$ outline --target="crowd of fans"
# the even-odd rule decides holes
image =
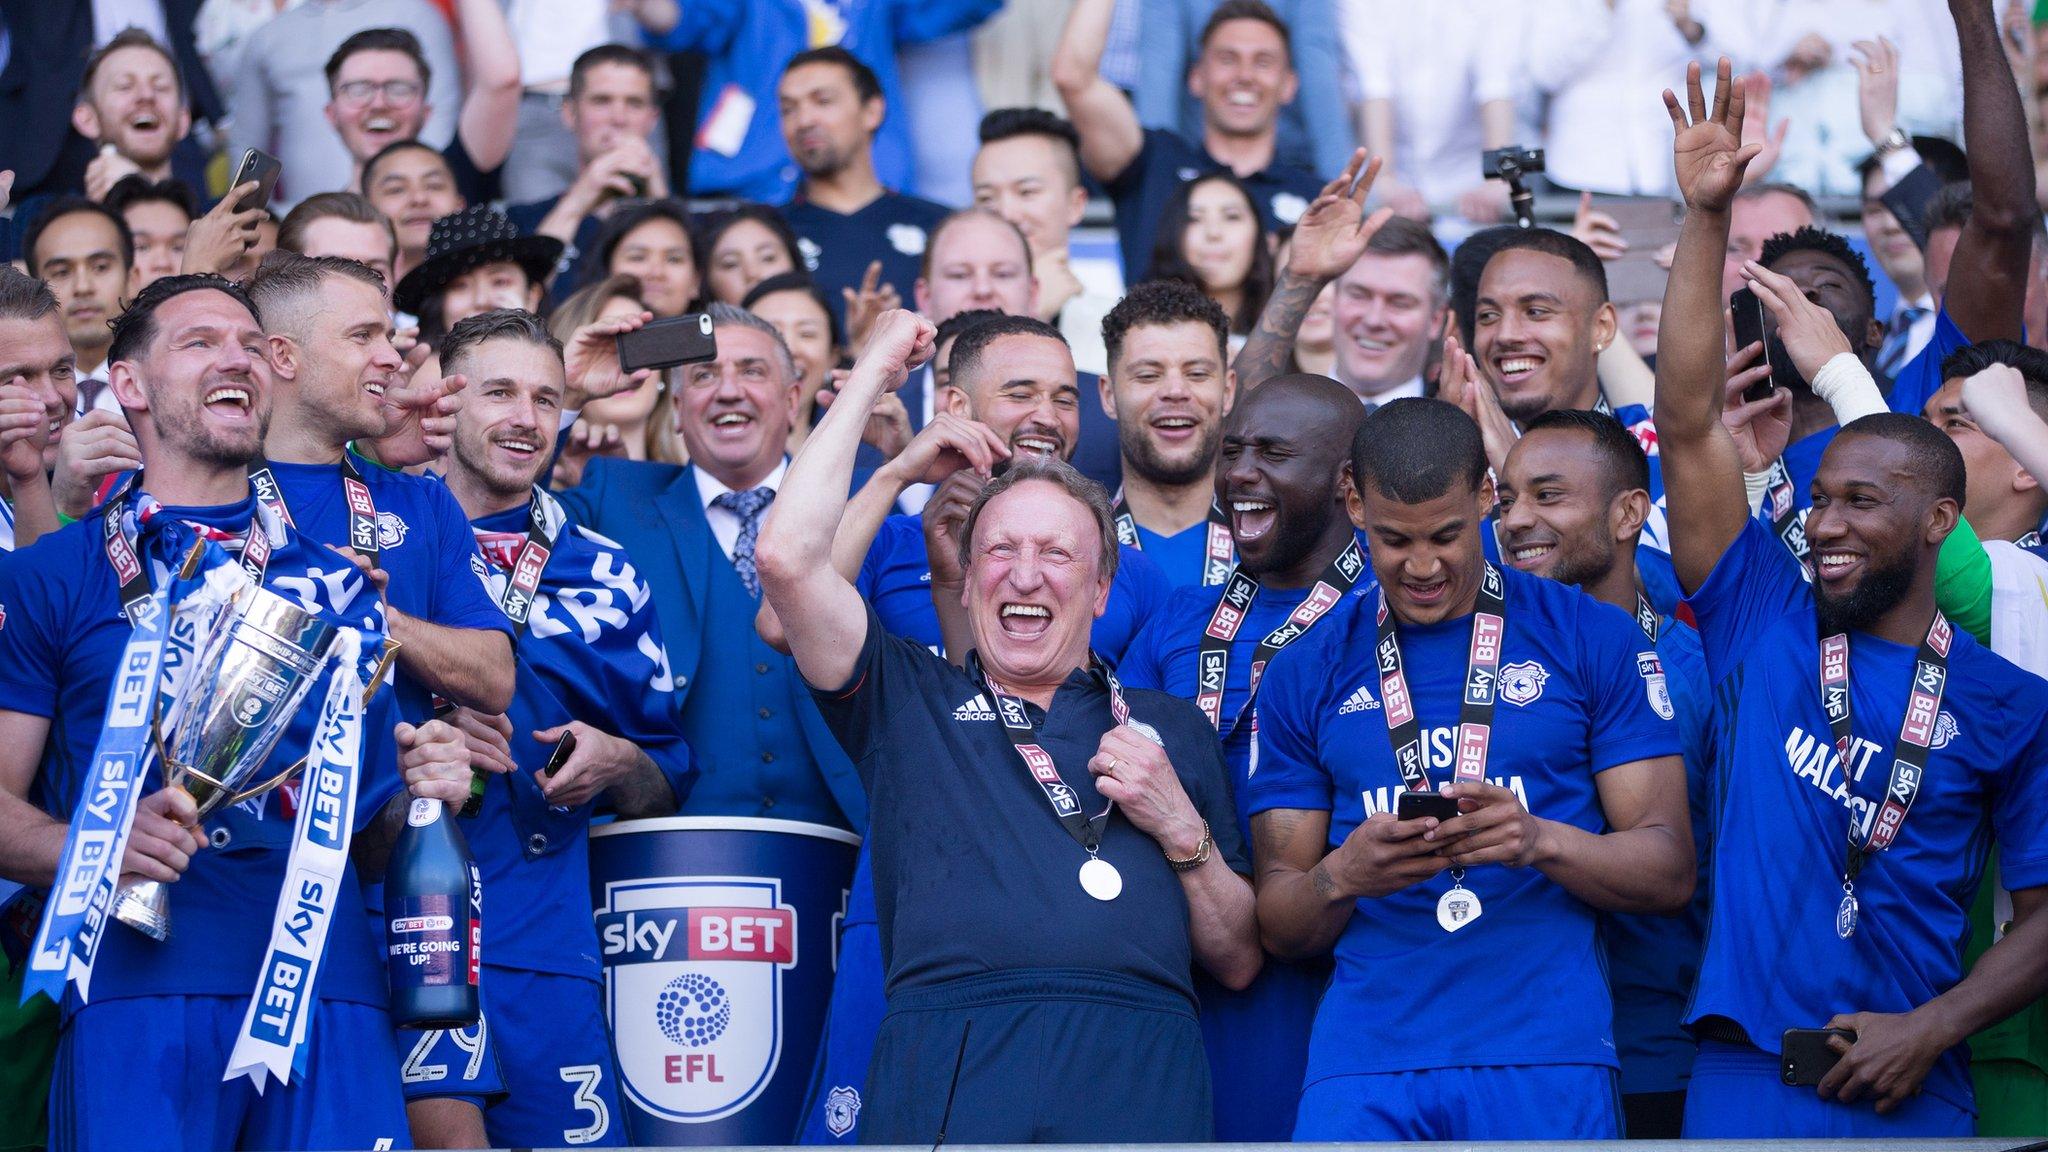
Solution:
[[[790,1137],[812,1141],[1243,1140],[2040,1134],[2048,1118],[2048,676],[2048,18],[2013,0],[763,0],[0,0],[0,357],[0,936],[0,1147],[625,1144],[629,1135],[586,909],[585,833],[593,816],[773,817],[861,833],[811,1098]],[[154,949],[118,926],[55,1008],[31,991],[107,761],[109,695],[142,619],[116,542],[166,580],[195,538],[308,606],[397,642],[394,687],[367,704],[352,875],[283,1088],[219,1091],[286,870],[297,791],[198,816],[179,789],[133,788],[118,874],[168,882],[187,933]],[[473,777],[496,776],[469,838],[502,919],[482,970],[489,1030],[394,1042],[355,881],[374,882],[410,799],[466,801]],[[716,352],[657,370],[625,368],[621,337],[700,312]],[[1799,1029],[1820,1029],[1830,1067],[1788,1088]],[[312,706],[277,755],[305,754]]]

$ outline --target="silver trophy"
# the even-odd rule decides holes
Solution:
[[[251,582],[238,591],[208,624],[172,704],[151,719],[164,786],[184,788],[193,797],[201,824],[220,807],[259,796],[300,772],[304,758],[261,783],[251,784],[334,654],[343,627]],[[115,902],[114,917],[158,941],[169,938],[168,895],[162,882],[142,880],[123,887]],[[378,688],[397,645],[387,639],[380,661],[366,688],[365,699]]]

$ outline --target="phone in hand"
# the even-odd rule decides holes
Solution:
[[[1396,809],[1397,819],[1403,821],[1433,817],[1443,823],[1459,815],[1458,803],[1455,798],[1431,791],[1404,790],[1397,798]]]
[[[565,731],[556,745],[547,762],[540,772],[544,786],[560,770],[573,754],[577,746],[577,739],[573,730]]]
[[[1762,363],[1770,366],[1769,347],[1764,338],[1764,305],[1752,289],[1744,287],[1732,294],[1729,301],[1736,349],[1745,348],[1754,343],[1764,343]],[[1743,398],[1747,403],[1768,399],[1775,389],[1773,381],[1767,377],[1744,391]]]
[[[717,346],[711,317],[703,312],[653,321],[637,329],[620,334],[617,338],[617,348],[621,369],[628,373],[642,369],[661,369],[683,364],[709,361],[716,358]]]
[[[259,149],[252,148],[246,151],[229,188],[255,181],[259,186],[241,198],[234,207],[237,212],[245,212],[266,207],[272,199],[281,170],[281,162],[275,157]]]
[[[1832,1038],[1839,1037],[1854,1043],[1855,1035],[1844,1029],[1809,1029],[1793,1028],[1784,1030],[1781,1046],[1781,1081],[1788,1086],[1817,1086],[1842,1056],[1829,1043]]]

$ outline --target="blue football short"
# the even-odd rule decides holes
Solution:
[[[1975,1135],[1973,1113],[1929,1093],[1913,1097],[1888,1115],[1880,1116],[1869,1098],[1850,1104],[1820,1098],[1815,1087],[1784,1085],[1778,1057],[1757,1047],[1702,1040],[1687,1093],[1684,1126],[1685,1139],[1820,1138],[1865,1139],[1919,1137],[1965,1137]]]
[[[1618,1077],[1614,1068],[1596,1065],[1518,1065],[1435,1069],[1402,1072],[1330,1076],[1306,1085],[1293,1137],[1297,1141],[1463,1141],[1619,1139],[1621,1135]]]
[[[411,1147],[388,1017],[382,1008],[341,1001],[319,1001],[309,1029],[305,1073],[282,1085],[272,1079],[260,1095],[245,1076],[226,1083],[222,1079],[249,1003],[247,997],[167,996],[99,1000],[80,1008],[65,1025],[59,1039],[50,1100],[50,1129],[52,1150],[182,1149],[197,1152],[227,1149],[358,1149]]]
[[[588,979],[483,965],[484,1018],[473,1029],[397,1033],[406,1099],[463,1098],[480,1107],[491,1143],[504,1146],[625,1146],[627,1135],[604,1013],[602,985]]]

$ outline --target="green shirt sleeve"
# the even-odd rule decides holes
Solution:
[[[1965,518],[1959,518],[1957,526],[1944,543],[1937,560],[1935,591],[1938,607],[1953,622],[1982,644],[1989,646],[1993,587],[1992,565],[1981,540]]]

